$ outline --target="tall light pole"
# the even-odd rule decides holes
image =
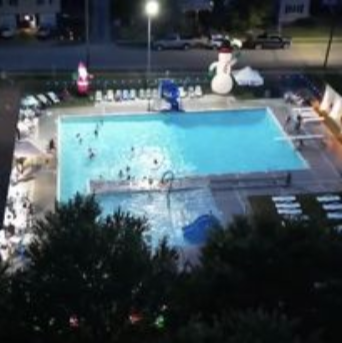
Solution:
[[[85,18],[85,35],[86,53],[86,66],[89,70],[90,59],[89,44],[89,0],[85,0],[85,9],[84,7],[85,14],[84,12]]]
[[[331,47],[333,41],[335,29],[336,27],[338,14],[334,12],[339,11],[339,5],[341,4],[341,0],[337,0],[335,1],[331,1],[333,2],[327,1],[327,2],[329,6],[331,17],[331,24],[329,38],[326,51],[323,67],[324,70],[327,69]]]
[[[148,19],[147,34],[147,67],[146,72],[147,80],[149,79],[151,71],[151,28],[152,18],[156,17],[159,11],[159,4],[157,1],[153,0],[148,0],[145,5],[145,11]]]

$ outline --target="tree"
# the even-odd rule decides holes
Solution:
[[[216,318],[211,322],[203,321],[196,319],[191,320],[188,324],[178,330],[173,342],[180,343],[200,343],[204,342],[217,343],[272,343],[276,342],[281,343],[298,343],[300,341],[295,332],[296,323],[287,319],[285,316],[275,313],[268,313],[261,310],[252,311],[252,310],[241,312],[235,312]]]
[[[200,297],[188,301],[196,304],[201,317],[210,320],[216,316],[220,316],[227,312],[262,308],[268,312],[275,311],[286,314],[289,318],[300,319],[300,329],[305,336],[316,330],[321,330],[325,339],[329,342],[338,342],[340,336],[338,315],[342,310],[342,272],[340,266],[342,262],[342,234],[334,230],[310,221],[293,222],[283,226],[266,219],[258,219],[252,222],[244,218],[239,218],[226,230],[216,230],[203,250],[202,265],[198,272],[198,284],[202,286]],[[189,291],[188,298],[192,297]]]
[[[108,217],[102,219],[100,208],[93,197],[77,197],[65,204],[56,204],[55,212],[48,213],[44,220],[38,221],[34,228],[34,233],[37,238],[29,248],[28,255],[29,265],[25,270],[17,274],[13,286],[12,296],[18,310],[12,319],[23,324],[22,329],[18,334],[25,334],[26,341],[40,339],[44,341],[61,342],[76,340],[86,342],[113,342],[127,336],[132,327],[131,315],[133,311],[141,316],[141,321],[149,325],[150,321],[145,319],[144,315],[148,316],[167,304],[167,296],[162,296],[164,289],[159,287],[164,284],[163,277],[167,276],[167,282],[171,285],[176,273],[177,255],[164,244],[154,254],[145,242],[143,236],[148,227],[147,221],[119,211]]]
[[[257,0],[253,1],[247,0],[233,0],[229,2],[226,21],[228,25],[231,30],[246,30],[258,28],[265,25],[269,25],[272,21],[272,18],[276,12],[275,2],[271,0]]]

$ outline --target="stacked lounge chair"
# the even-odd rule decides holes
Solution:
[[[333,194],[327,194],[325,195],[317,196],[316,199],[321,205],[326,214],[327,219],[334,220],[342,220],[342,205],[341,198],[339,195]]]
[[[273,202],[275,207],[278,214],[285,219],[296,220],[307,219],[307,216],[304,216],[302,210],[301,205],[297,200],[295,196],[273,196],[272,199]]]

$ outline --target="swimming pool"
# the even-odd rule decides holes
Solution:
[[[108,180],[160,180],[165,172],[171,170],[177,178],[196,176],[220,175],[232,173],[242,173],[306,169],[307,165],[305,161],[288,140],[275,139],[286,135],[271,110],[264,109],[160,114],[91,116],[83,117],[69,116],[61,117],[58,123],[59,131],[59,147],[58,199],[64,202],[77,192],[84,193],[89,192],[89,181],[101,179]],[[108,208],[107,203],[120,204],[129,202],[108,197],[112,200],[102,199],[102,203]],[[127,193],[125,199],[133,199]],[[198,206],[204,209],[208,204]],[[94,157],[90,158],[92,152]]]

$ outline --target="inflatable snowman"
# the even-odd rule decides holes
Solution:
[[[224,95],[228,94],[231,90],[233,86],[233,81],[231,75],[231,67],[236,63],[236,59],[233,57],[233,53],[232,49],[228,47],[225,47],[220,49],[218,57],[218,61],[215,62],[210,65],[209,70],[211,72],[216,71],[211,83],[211,88],[213,92],[220,95]]]

